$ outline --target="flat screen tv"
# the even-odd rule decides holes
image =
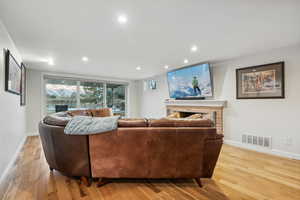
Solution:
[[[167,73],[167,77],[169,89],[170,98],[181,99],[202,99],[208,97],[213,97],[213,90],[211,74],[210,67],[209,63],[200,63],[175,70]]]

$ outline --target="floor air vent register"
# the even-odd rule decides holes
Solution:
[[[243,134],[242,137],[242,143],[251,144],[251,145],[255,145],[267,148],[271,148],[272,144],[271,141],[271,137],[267,136],[259,136]]]

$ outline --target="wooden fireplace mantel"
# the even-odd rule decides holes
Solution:
[[[222,134],[224,133],[223,118],[223,110],[227,105],[227,101],[223,100],[175,100],[167,99],[166,98],[165,103],[168,115],[169,114],[173,112],[184,112],[205,113],[215,113],[215,124],[217,131],[217,133]]]
[[[225,108],[227,105],[227,101],[225,100],[182,100],[166,99],[165,102],[166,105],[175,105],[192,106],[204,106],[221,107]]]

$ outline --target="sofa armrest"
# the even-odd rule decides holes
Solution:
[[[217,134],[213,137],[208,137],[205,141],[204,149],[203,168],[203,177],[207,178],[211,178],[213,174],[214,169],[220,153],[223,142],[223,137],[225,137],[221,134]]]
[[[45,157],[49,165],[49,167],[58,170],[66,175],[71,176],[84,176],[89,177],[91,176],[88,149],[88,136],[84,135],[68,135],[64,134],[64,127],[60,126],[56,126],[50,125],[40,122],[39,125],[39,131],[43,149]]]

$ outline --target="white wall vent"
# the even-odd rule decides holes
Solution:
[[[251,145],[255,145],[268,148],[271,148],[272,142],[271,144],[271,139],[273,139],[269,136],[258,136],[246,134],[242,134],[242,143],[251,144]]]

